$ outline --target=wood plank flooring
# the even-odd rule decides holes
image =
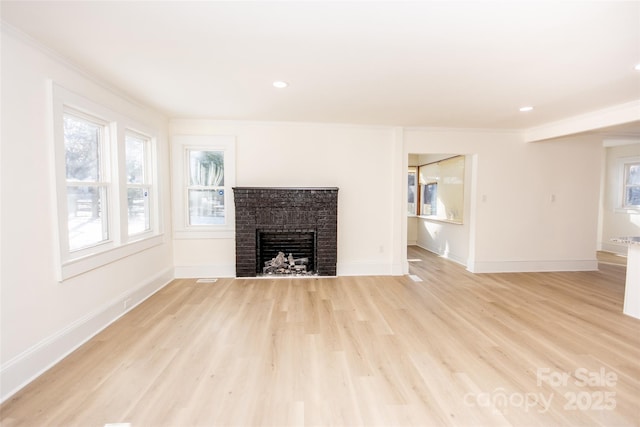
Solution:
[[[286,279],[221,279],[214,283],[196,283],[195,279],[174,281],[0,406],[1,426],[103,426],[108,423],[129,423],[133,426],[239,426],[338,425],[397,426],[498,425],[529,426],[638,425],[640,418],[640,321],[622,314],[625,267],[603,264],[599,272],[515,274],[471,274],[461,266],[411,246],[409,253],[411,272],[424,280],[420,283],[405,277],[353,277]]]
[[[627,256],[605,251],[597,251],[597,258],[599,263],[611,264],[616,265],[627,266]]]

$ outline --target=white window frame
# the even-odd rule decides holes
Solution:
[[[622,188],[623,192],[622,199],[623,197],[623,208],[636,210],[640,208],[640,205],[633,205],[627,204],[627,191],[629,187],[640,187],[639,185],[628,186],[627,182],[629,171],[632,166],[640,166],[640,161],[636,162],[629,162],[625,163],[623,173],[624,175]]]
[[[235,238],[235,212],[233,194],[233,188],[235,184],[235,137],[227,135],[173,135],[172,140],[173,191],[174,201],[173,205],[174,231],[174,239],[225,238]],[[188,193],[189,181],[188,172],[189,152],[194,150],[199,151],[218,151],[224,153],[224,191],[225,223],[217,225],[189,225],[189,206]]]
[[[640,213],[640,208],[636,206],[629,206],[625,204],[626,200],[626,172],[628,165],[640,163],[640,156],[635,156],[633,157],[622,157],[617,159],[618,179],[618,190],[615,212],[622,213]]]
[[[419,198],[418,194],[419,190],[419,183],[418,166],[409,166],[407,172],[407,216],[412,217],[417,216],[418,210],[418,202]],[[410,191],[409,187],[408,178],[410,175],[414,175],[414,183],[412,187],[414,196],[413,209],[413,213],[409,209],[408,195]]]
[[[156,140],[144,132],[127,128],[124,133],[124,140],[126,145],[126,137],[131,136],[145,141],[144,148],[144,178],[142,183],[129,183],[126,174],[126,146],[123,150],[124,158],[121,163],[122,167],[121,170],[123,174],[122,181],[124,184],[124,190],[121,195],[123,199],[124,212],[126,213],[123,239],[130,241],[135,241],[153,234],[158,222],[158,213],[160,209],[158,204],[157,189],[157,170],[154,166],[157,162],[156,151],[157,153]],[[149,211],[149,229],[133,234],[129,234],[128,229],[129,221],[128,208],[128,189],[136,188],[147,189],[148,193],[148,199],[147,203]]]
[[[51,180],[57,206],[54,230],[57,243],[55,251],[58,281],[63,281],[133,254],[161,244],[163,240],[159,193],[157,184],[153,184],[153,191],[150,217],[151,229],[147,232],[128,236],[128,225],[125,144],[125,132],[132,131],[147,136],[150,141],[151,182],[157,183],[157,130],[149,128],[120,113],[113,111],[66,89],[52,81],[51,88],[53,131],[52,158],[54,163],[51,171],[55,178]],[[104,153],[107,157],[104,162],[109,183],[107,202],[109,239],[96,245],[76,251],[70,251],[69,244],[66,167],[66,151],[64,139],[63,117],[66,111],[77,112],[90,118],[94,118],[107,125]]]
[[[63,137],[65,161],[65,185],[64,192],[67,209],[68,209],[67,191],[69,187],[81,188],[79,187],[93,186],[98,187],[106,196],[106,206],[101,206],[101,215],[106,217],[106,239],[97,242],[74,250],[70,249],[71,244],[69,240],[68,225],[68,217],[65,222],[67,231],[64,235],[65,243],[69,249],[70,257],[82,257],[90,254],[94,252],[96,247],[103,246],[108,247],[113,244],[113,239],[112,216],[116,213],[111,210],[113,204],[109,202],[113,194],[112,190],[113,186],[111,159],[112,155],[115,151],[112,142],[113,138],[111,137],[113,129],[112,124],[100,118],[75,109],[67,106],[63,106],[63,117],[69,115],[81,120],[92,123],[103,128],[98,149],[99,155],[99,161],[98,168],[99,176],[97,181],[79,182],[66,179],[66,144]]]

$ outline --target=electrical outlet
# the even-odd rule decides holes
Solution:
[[[123,304],[123,308],[126,310],[130,308],[131,304],[131,298],[127,298],[129,299],[124,300]]]

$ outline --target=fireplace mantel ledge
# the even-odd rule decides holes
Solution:
[[[244,190],[333,190],[337,191],[339,187],[232,187],[234,191],[237,189]]]

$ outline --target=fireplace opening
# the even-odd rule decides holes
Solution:
[[[256,234],[257,239],[256,246],[256,275],[260,276],[267,275],[316,275],[317,238],[315,230],[271,230],[267,231],[258,230]]]

